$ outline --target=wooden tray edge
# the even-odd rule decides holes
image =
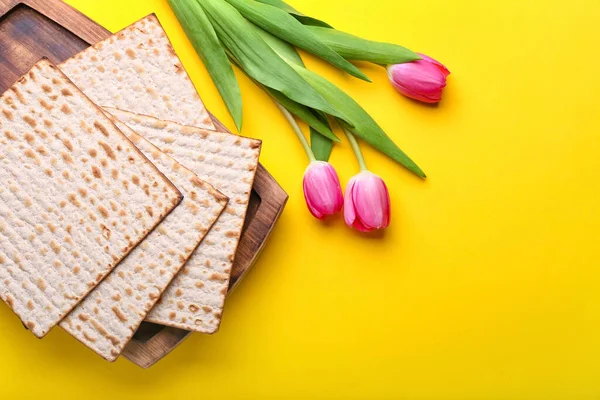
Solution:
[[[62,1],[34,0],[0,0],[0,16],[3,16],[10,12],[13,8],[21,4],[28,6],[70,31],[82,39],[91,44],[96,43],[110,36],[112,33],[77,10]]]

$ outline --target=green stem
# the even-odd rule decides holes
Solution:
[[[314,154],[311,149],[310,146],[300,128],[295,119],[289,111],[278,102],[276,100],[275,103],[290,124],[294,132],[300,141],[302,146],[304,149],[308,157],[311,162],[316,161]]]
[[[344,132],[356,157],[361,171],[366,171],[367,167],[362,153],[360,149],[359,145],[354,136],[344,125],[343,121],[340,125],[341,125]]]

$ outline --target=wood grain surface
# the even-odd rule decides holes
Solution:
[[[95,43],[111,35],[111,33],[76,10],[59,0],[0,0],[0,94],[4,91],[42,57],[46,57],[57,64]],[[267,240],[287,201],[287,194],[263,166],[259,164],[244,226],[231,275],[229,291],[235,288],[256,260]],[[157,362],[181,343],[191,333],[187,331],[148,323],[143,323],[123,354],[127,358],[139,366],[146,368]],[[228,132],[224,125],[211,114],[218,130]]]

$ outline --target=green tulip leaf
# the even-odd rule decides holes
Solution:
[[[271,89],[265,88],[269,93],[273,97],[291,113],[309,125],[311,134],[311,145],[316,158],[323,161],[327,161],[332,150],[333,142],[340,142],[331,129],[326,114],[316,110],[311,109],[295,102],[286,97],[282,94]],[[304,63],[295,48],[286,42],[257,27],[256,29],[264,40],[270,46],[286,61],[304,67]]]
[[[370,79],[356,67],[323,42],[305,26],[287,12],[279,8],[252,0],[225,0],[230,4],[236,8],[242,15],[252,23],[275,36],[297,47],[305,50],[319,57],[353,76],[370,82]]]
[[[289,13],[298,20],[305,25],[311,25],[332,28],[332,26],[321,20],[314,18],[308,16],[300,12],[286,3],[280,0],[256,0],[256,1],[276,7]]]
[[[351,132],[365,141],[418,176],[424,178],[426,177],[425,173],[418,167],[416,163],[405,154],[387,135],[382,129],[364,109],[353,99],[340,89],[324,78],[313,72],[307,69],[297,65],[291,64],[294,69],[322,95],[326,99],[335,107],[340,110],[346,115],[351,116],[351,120],[354,126],[346,126]]]
[[[226,49],[237,61],[243,70],[252,78],[265,86],[281,92],[287,97],[299,103],[345,120],[349,118],[338,111],[327,101],[267,44],[254,29],[254,25],[249,22],[232,6],[228,3],[220,0],[198,0],[210,20],[219,39]]]
[[[325,123],[314,114],[309,108],[302,105],[291,100],[282,94],[274,90],[267,88],[264,89],[279,103],[283,106],[291,113],[309,125],[310,127],[321,135],[325,137],[330,141],[340,142],[339,138],[333,133],[328,123]]]
[[[333,147],[333,142],[330,138],[326,137],[310,125],[310,142],[313,153],[318,160],[323,161],[328,161]],[[326,125],[329,130],[332,130],[328,120],[326,115],[321,112],[316,112],[315,117],[325,125]]]
[[[368,40],[343,32],[333,29],[315,26],[307,26],[306,28],[316,35],[321,41],[325,43],[343,57],[349,60],[366,61],[378,64],[385,65],[404,63],[421,59],[416,53],[404,47],[395,44],[372,41]]]
[[[295,102],[276,90],[266,87],[250,77],[256,85],[260,87],[264,90],[277,102],[298,118],[302,120],[306,123],[313,129],[325,137],[330,141],[340,142],[339,138],[332,132],[330,126],[322,122],[322,119],[317,118],[314,113],[307,107]],[[292,60],[299,65],[304,66],[303,61],[293,47],[259,28],[255,29],[260,33],[269,45],[275,46],[282,55],[285,55],[287,60]],[[240,67],[239,63],[233,55],[229,54],[232,61],[236,66]]]
[[[259,27],[254,25],[254,29],[259,35],[267,44],[270,47],[281,57],[288,62],[292,62],[298,65],[304,66],[305,65],[302,59],[295,48],[287,42],[282,40],[279,38],[264,30]]]
[[[294,8],[283,1],[281,0],[255,0],[258,2],[276,7],[291,14],[298,13],[298,11]]]
[[[332,26],[323,21],[309,16],[298,14],[292,14],[293,16],[303,24],[307,26],[318,26],[330,28],[334,28]]]
[[[323,114],[323,118],[318,118],[315,113],[309,108],[291,100],[281,93],[261,85],[271,96],[291,113],[309,125],[312,132],[322,135],[329,142],[340,142],[339,138],[333,133],[327,121],[325,114]],[[289,62],[292,62],[300,66],[304,66],[304,63],[295,48],[288,43],[257,27],[256,30],[270,47],[274,49],[280,56]],[[325,155],[325,152],[320,153]]]
[[[344,123],[347,128],[377,149],[402,165],[420,177],[424,178],[425,174],[387,135],[365,110],[355,101],[343,91],[324,78],[313,72],[307,69],[303,65],[289,60],[289,49],[280,44],[273,45],[273,43],[281,39],[273,38],[266,42],[301,76],[328,101],[337,109],[341,111],[350,118],[339,122]]]
[[[194,48],[202,60],[228,109],[238,130],[242,128],[242,101],[240,89],[232,67],[207,16],[204,11],[195,0],[168,0],[169,4]]]

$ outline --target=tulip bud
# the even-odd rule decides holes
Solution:
[[[345,192],[344,209],[344,216],[346,224],[363,232],[368,232],[375,229],[384,229],[389,225],[390,219],[390,200],[387,188],[383,180],[378,176],[370,172],[365,170],[354,176],[349,182]]]
[[[413,99],[428,103],[435,103],[440,101],[442,96],[442,91],[446,84],[446,77],[451,73],[444,65],[433,59],[425,55],[418,53],[421,59],[413,62],[391,65],[387,68],[389,78],[394,87],[402,94]]]
[[[341,210],[343,205],[343,197],[338,176],[332,165],[323,161],[314,161],[310,163],[305,172],[303,180],[303,187],[305,199],[310,212],[314,216],[319,219],[323,219],[326,215],[331,215]]]

